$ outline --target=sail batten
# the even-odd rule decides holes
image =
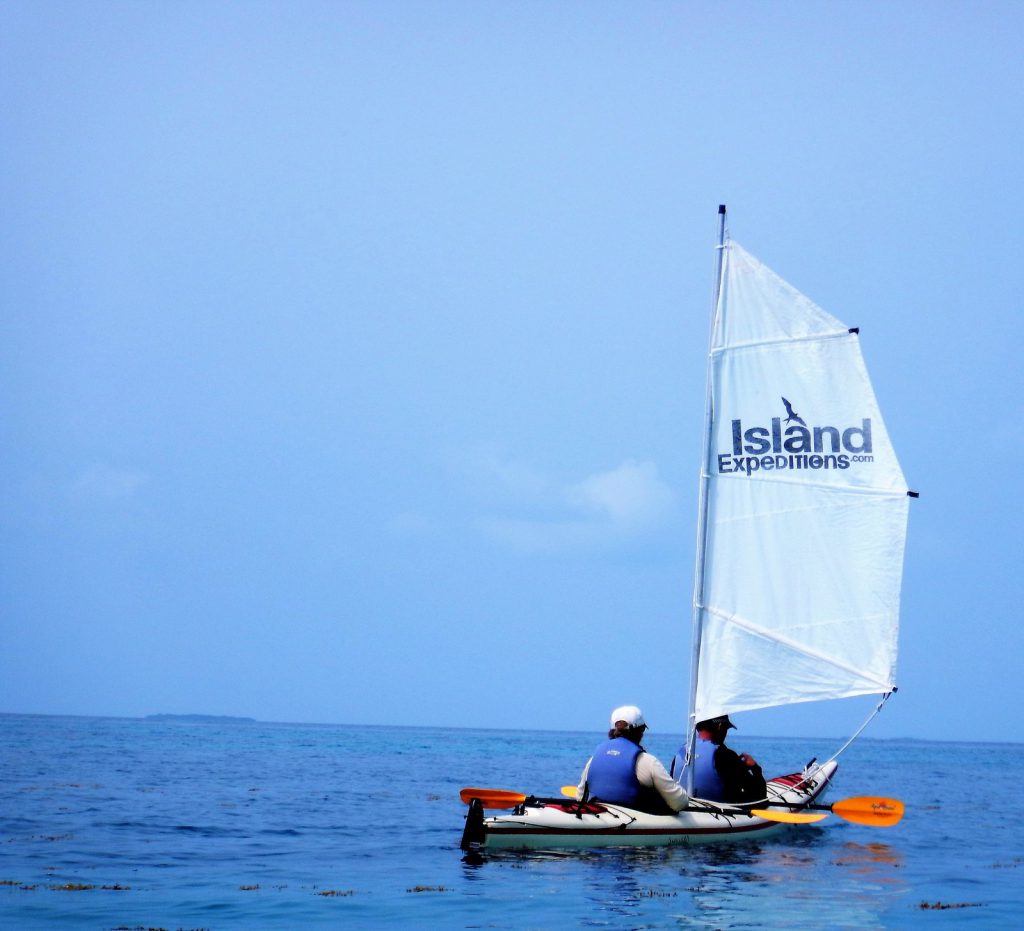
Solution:
[[[895,687],[899,599],[908,508],[907,484],[894,453],[862,358],[859,337],[731,240],[726,240],[709,350],[708,435],[701,475],[703,496],[694,609],[695,670],[691,696],[690,723],[722,713],[892,691]]]
[[[733,352],[743,351],[782,344],[789,345],[799,342],[823,341],[848,337],[854,334],[848,327],[840,330],[796,337],[785,337],[732,344],[727,347],[714,347],[711,351],[713,357],[717,356],[727,350]]]
[[[854,485],[840,485],[834,482],[824,483],[817,486],[812,482],[791,482],[800,487],[819,487],[842,490],[849,494],[875,496],[897,499],[908,496],[916,496],[915,492],[904,490],[892,490],[885,488],[878,488]],[[722,481],[735,480],[756,483],[762,479],[758,476],[741,476],[721,475],[717,477]],[[770,480],[772,484],[786,484],[786,480],[774,478]]]

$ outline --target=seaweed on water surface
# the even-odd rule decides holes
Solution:
[[[983,903],[949,903],[937,902],[931,903],[924,901],[917,906],[921,909],[936,910],[955,909],[964,908],[981,907]]]
[[[141,925],[135,926],[130,926],[120,925],[110,930],[113,931],[168,931],[168,929],[157,926],[145,926]],[[207,928],[184,929],[180,928],[175,931],[211,931]]]

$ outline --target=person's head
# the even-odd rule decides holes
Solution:
[[[722,715],[717,717],[705,720],[697,723],[695,729],[700,739],[717,744],[724,744],[729,728],[736,728],[729,719],[728,715]]]
[[[647,727],[641,710],[638,706],[629,705],[618,707],[612,711],[610,718],[611,728],[609,732],[609,738],[625,737],[635,743],[639,744]]]

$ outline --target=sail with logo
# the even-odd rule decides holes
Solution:
[[[722,714],[790,704],[871,694],[887,695],[894,690],[900,592],[909,492],[882,418],[861,353],[858,333],[814,304],[726,235],[724,211],[721,207],[719,263],[708,366],[707,412],[694,595],[694,644],[689,725]]]

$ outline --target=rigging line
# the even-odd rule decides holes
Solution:
[[[793,802],[785,798],[787,791],[808,793],[807,787],[810,781],[821,772],[824,765],[835,760],[838,753],[828,762],[811,767],[817,760],[812,760],[804,769],[798,782],[785,788],[780,788],[770,780],[766,781],[766,797],[760,801],[747,803],[752,807],[758,807],[765,803],[772,805],[787,805],[791,807],[804,807],[817,801],[823,790],[819,790],[814,792],[802,802]],[[867,721],[857,733],[862,731]]]
[[[842,747],[833,754],[827,762],[833,762],[843,753],[866,728],[871,721],[877,716],[888,699],[897,691],[897,687],[894,686],[891,690],[885,693],[875,708],[871,711],[866,719],[860,727],[846,742]]]
[[[637,818],[629,814],[621,808],[617,808],[609,803],[601,802],[604,806],[609,814],[619,820],[624,818],[628,818],[624,825],[619,825],[618,828],[624,828],[637,821]]]
[[[739,815],[749,815],[749,811],[744,810],[744,806],[755,807],[771,800],[767,798],[751,802],[736,803],[728,802],[718,802],[711,800],[696,798],[690,798],[690,803],[686,809],[723,817],[735,817]]]
[[[696,802],[697,810],[726,815],[743,814],[749,815],[749,811],[744,809],[755,808],[765,804],[782,804],[794,806],[805,805],[814,802],[818,793],[802,802],[795,802],[787,801],[785,796],[788,791],[800,791],[816,773],[820,771],[821,766],[817,766],[812,770],[805,769],[799,782],[781,789],[770,780],[766,780],[766,797],[755,801],[745,801],[741,803],[722,803],[691,797],[690,802],[691,806]],[[734,810],[727,812],[727,807]]]

